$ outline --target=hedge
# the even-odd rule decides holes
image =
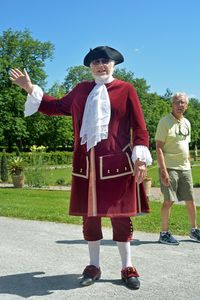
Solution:
[[[73,152],[69,152],[58,151],[54,152],[48,152],[36,153],[36,155],[42,155],[42,159],[44,163],[44,164],[51,165],[68,165],[72,164],[72,160]],[[33,152],[24,152],[20,153],[20,155],[24,160],[24,161],[28,163],[28,164],[31,163],[32,153]],[[18,153],[14,152],[12,153],[6,153],[8,160],[13,157],[18,155]],[[151,151],[153,161],[155,161],[157,160],[156,155],[156,151],[154,150]],[[193,160],[195,158],[195,154],[194,150],[190,150],[190,156]],[[200,150],[198,150],[198,155],[197,160],[199,160],[200,158]],[[3,153],[4,152],[0,152],[0,160]]]
[[[42,156],[42,161],[45,163],[43,164],[52,165],[68,165],[72,164],[72,158],[73,152],[65,152],[58,151],[54,152],[50,152],[34,153],[34,155]],[[20,153],[20,155],[24,160],[27,164],[31,163],[33,154],[32,152],[24,152]],[[6,153],[6,155],[8,159],[8,161],[13,157],[17,156],[17,153],[13,152],[14,153]],[[0,153],[0,160],[1,158],[1,157],[3,153]]]

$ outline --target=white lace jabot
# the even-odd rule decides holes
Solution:
[[[90,93],[87,98],[83,116],[83,119],[80,134],[81,140],[81,144],[87,144],[87,151],[93,147],[99,142],[104,139],[107,139],[108,135],[108,127],[110,119],[111,113],[110,101],[109,97],[105,83],[111,83],[114,79],[111,75],[107,80],[103,80],[99,81],[100,80],[95,79],[96,84]]]

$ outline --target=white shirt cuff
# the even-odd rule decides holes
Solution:
[[[141,145],[138,145],[134,146],[132,153],[132,157],[131,157],[133,162],[136,163],[134,162],[138,159],[141,161],[145,162],[147,166],[151,165],[152,163],[152,159],[149,149],[145,146]]]
[[[29,94],[27,95],[27,99],[25,103],[24,115],[25,117],[30,116],[35,113],[37,112],[41,102],[43,95],[44,94],[42,89],[37,85],[33,85],[33,91],[31,95]]]

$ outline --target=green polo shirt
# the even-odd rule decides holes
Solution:
[[[161,119],[158,124],[155,139],[164,142],[164,147],[163,149],[166,167],[179,170],[188,170],[191,168],[189,158],[189,146],[191,134],[191,125],[189,121],[184,117],[180,120],[176,119],[171,113]]]

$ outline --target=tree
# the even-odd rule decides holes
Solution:
[[[191,124],[191,139],[190,148],[193,150],[196,144],[199,149],[200,147],[200,103],[197,99],[193,98],[191,100],[190,98],[188,109],[185,114],[185,115],[189,120]]]
[[[84,66],[74,66],[76,67],[71,67],[67,69],[67,74],[64,80],[63,86],[65,87],[66,91],[69,91],[79,83],[82,81],[87,80],[91,81],[93,78],[92,76],[89,68]]]
[[[47,129],[46,132],[42,137],[45,141],[48,146],[49,149],[54,150],[55,150],[61,147],[63,149],[72,150],[73,148],[73,137],[72,118],[70,117],[56,116],[51,118],[47,117],[46,120]],[[63,97],[66,93],[64,85],[56,82],[53,85],[48,91],[48,94],[53,96],[59,99]]]
[[[114,72],[114,77],[119,78],[117,79],[123,80],[132,84],[135,88],[138,94],[138,95],[140,99],[142,95],[147,93],[150,87],[150,86],[147,85],[146,80],[142,78],[140,79],[135,77],[134,73],[132,71],[128,71],[124,68],[120,69],[116,68]]]
[[[142,105],[143,110],[147,126],[147,130],[148,130],[150,138],[150,148],[153,149],[155,148],[155,136],[157,125],[161,117],[167,114],[170,110],[170,103],[155,93],[146,93],[145,95],[144,93],[140,100]]]
[[[49,42],[41,42],[32,38],[28,30],[20,31],[13,31],[9,29],[3,32],[2,36],[0,36],[0,88],[1,92],[0,97],[0,141],[3,145],[8,147],[10,151],[15,143],[22,150],[28,142],[32,131],[36,131],[37,127],[35,128],[31,127],[34,122],[30,122],[28,117],[26,120],[23,116],[23,112],[26,93],[16,86],[12,85],[8,73],[11,68],[27,69],[33,82],[37,83],[44,88],[46,76],[44,69],[46,59],[52,58],[54,46]]]

